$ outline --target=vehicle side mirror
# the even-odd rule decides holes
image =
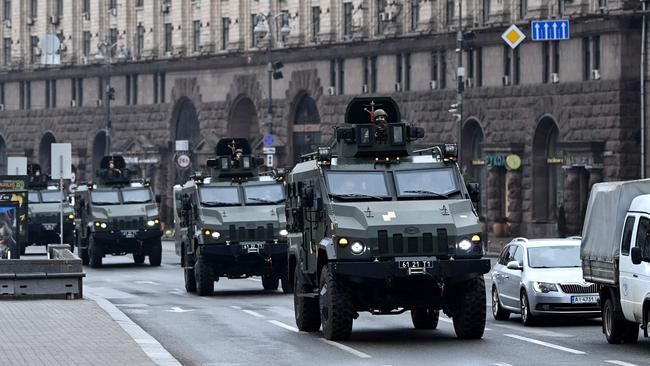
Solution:
[[[161,195],[160,194],[156,194],[155,197],[155,202],[159,204],[161,203],[162,199]]]
[[[523,270],[523,267],[516,261],[511,261],[507,263],[507,268],[511,270]]]
[[[642,253],[641,248],[637,247],[633,247],[635,248],[631,248],[630,252],[631,260],[634,265],[638,265],[642,263]]]
[[[480,185],[477,183],[467,183],[466,186],[468,192],[471,200],[474,203],[480,203]]]

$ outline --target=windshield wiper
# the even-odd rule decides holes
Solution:
[[[269,200],[261,198],[253,197],[249,197],[248,200],[254,201],[262,203],[272,204],[276,204],[281,202],[285,200],[284,199],[276,200]]]
[[[383,200],[388,197],[377,196],[359,193],[349,193],[345,194],[329,194],[334,197],[346,199],[347,198],[370,198],[383,201]]]
[[[239,203],[226,202],[218,201],[202,201],[201,204],[208,206],[226,206],[239,205]]]
[[[403,191],[403,193],[410,193],[424,195],[428,195],[446,199],[449,199],[449,196],[444,194],[439,193],[427,190],[405,190],[407,191]]]

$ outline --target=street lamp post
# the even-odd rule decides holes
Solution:
[[[284,19],[288,20],[288,13],[282,12],[275,14],[270,11],[266,13],[260,12],[256,17],[256,23],[253,31],[258,40],[260,40],[268,36],[268,43],[266,53],[267,61],[268,83],[268,109],[267,107],[268,118],[269,134],[272,134],[272,120],[273,116],[272,93],[272,83],[274,79],[281,79],[283,76],[280,70],[283,65],[279,62],[273,62],[272,55],[272,50],[275,40],[274,41],[273,29],[271,26],[277,27],[277,21],[282,19],[283,23],[280,32],[284,37],[290,33],[290,29],[287,23],[284,23]]]

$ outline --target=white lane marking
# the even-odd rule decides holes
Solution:
[[[241,311],[253,316],[260,318],[264,318],[265,316],[261,314],[251,310],[242,309]]]
[[[371,358],[371,356],[365,353],[343,344],[325,339],[323,338],[318,338],[325,343],[335,347],[352,354],[360,358],[365,358],[363,359]]]
[[[621,366],[638,366],[638,365],[622,361],[616,360],[605,360],[606,363],[608,363]]]
[[[538,340],[517,335],[513,334],[503,334],[508,337],[517,339],[531,343],[551,348],[570,353],[580,355],[586,354],[585,352],[565,347],[546,342]]]
[[[230,307],[237,310],[239,310],[243,309],[239,306],[237,306],[234,305]]]
[[[191,312],[195,310],[189,309],[183,309],[180,307],[172,307],[171,310],[165,310],[166,312],[181,313]]]
[[[152,281],[144,280],[140,280],[142,281],[135,281],[136,284],[146,284],[155,285],[159,285],[159,283]]]
[[[141,304],[136,303],[132,304],[113,304],[118,307],[129,308],[144,308],[150,306],[147,304]]]
[[[290,326],[282,322],[274,320],[268,320],[268,322],[272,324],[290,331],[298,333],[299,331],[297,328]]]
[[[295,315],[294,310],[287,307],[273,306],[267,308],[267,310],[275,313],[281,316],[285,317],[289,317],[293,318]]]
[[[512,366],[512,365],[507,363],[501,362],[497,363],[495,363],[494,366]]]
[[[508,325],[496,323],[493,323],[493,326],[509,329],[513,331],[522,332],[533,334],[539,336],[561,338],[565,338],[576,337],[573,335],[545,330],[533,329],[529,327],[515,326]]]
[[[439,318],[440,321],[447,323],[453,324],[453,320],[449,318]],[[492,329],[487,327],[483,328],[487,331],[492,331]]]

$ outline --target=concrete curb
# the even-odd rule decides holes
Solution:
[[[114,305],[104,298],[98,295],[94,294],[92,288],[86,286],[84,297],[88,298],[94,301],[105,311],[110,315],[112,319],[118,323],[142,349],[147,356],[156,364],[160,366],[182,366],[159,342],[145,331]]]

